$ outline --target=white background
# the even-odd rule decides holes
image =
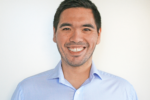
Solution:
[[[56,1],[48,0],[0,0],[0,100],[10,100],[11,97],[18,83],[25,78],[33,75],[50,69],[55,67],[60,58],[56,45],[52,40],[53,36],[53,17],[57,7],[62,0],[54,0]],[[111,73],[124,78],[130,82],[134,87],[140,100],[150,100],[150,36],[150,0],[92,0],[97,6],[101,14],[102,18],[102,28],[101,43],[97,46],[94,54],[93,59],[98,69]]]

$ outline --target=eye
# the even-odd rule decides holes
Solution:
[[[72,30],[69,28],[63,28],[63,30]]]
[[[83,31],[90,31],[92,30],[88,28],[84,28]]]

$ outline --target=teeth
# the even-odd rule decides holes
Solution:
[[[83,48],[69,48],[70,51],[74,52],[78,52],[83,50]]]

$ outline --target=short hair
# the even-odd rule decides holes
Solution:
[[[69,8],[73,8],[80,7],[87,8],[91,9],[94,17],[95,23],[97,27],[97,31],[99,32],[99,30],[101,27],[101,17],[99,12],[97,8],[94,3],[93,3],[89,0],[65,0],[62,2],[61,3],[57,9],[57,10],[54,16],[53,26],[55,29],[55,33],[57,31],[57,27],[59,22],[61,13],[65,10]]]

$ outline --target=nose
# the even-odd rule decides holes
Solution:
[[[75,42],[76,43],[84,41],[83,40],[82,32],[78,30],[74,30],[71,35],[70,38],[70,42]]]

